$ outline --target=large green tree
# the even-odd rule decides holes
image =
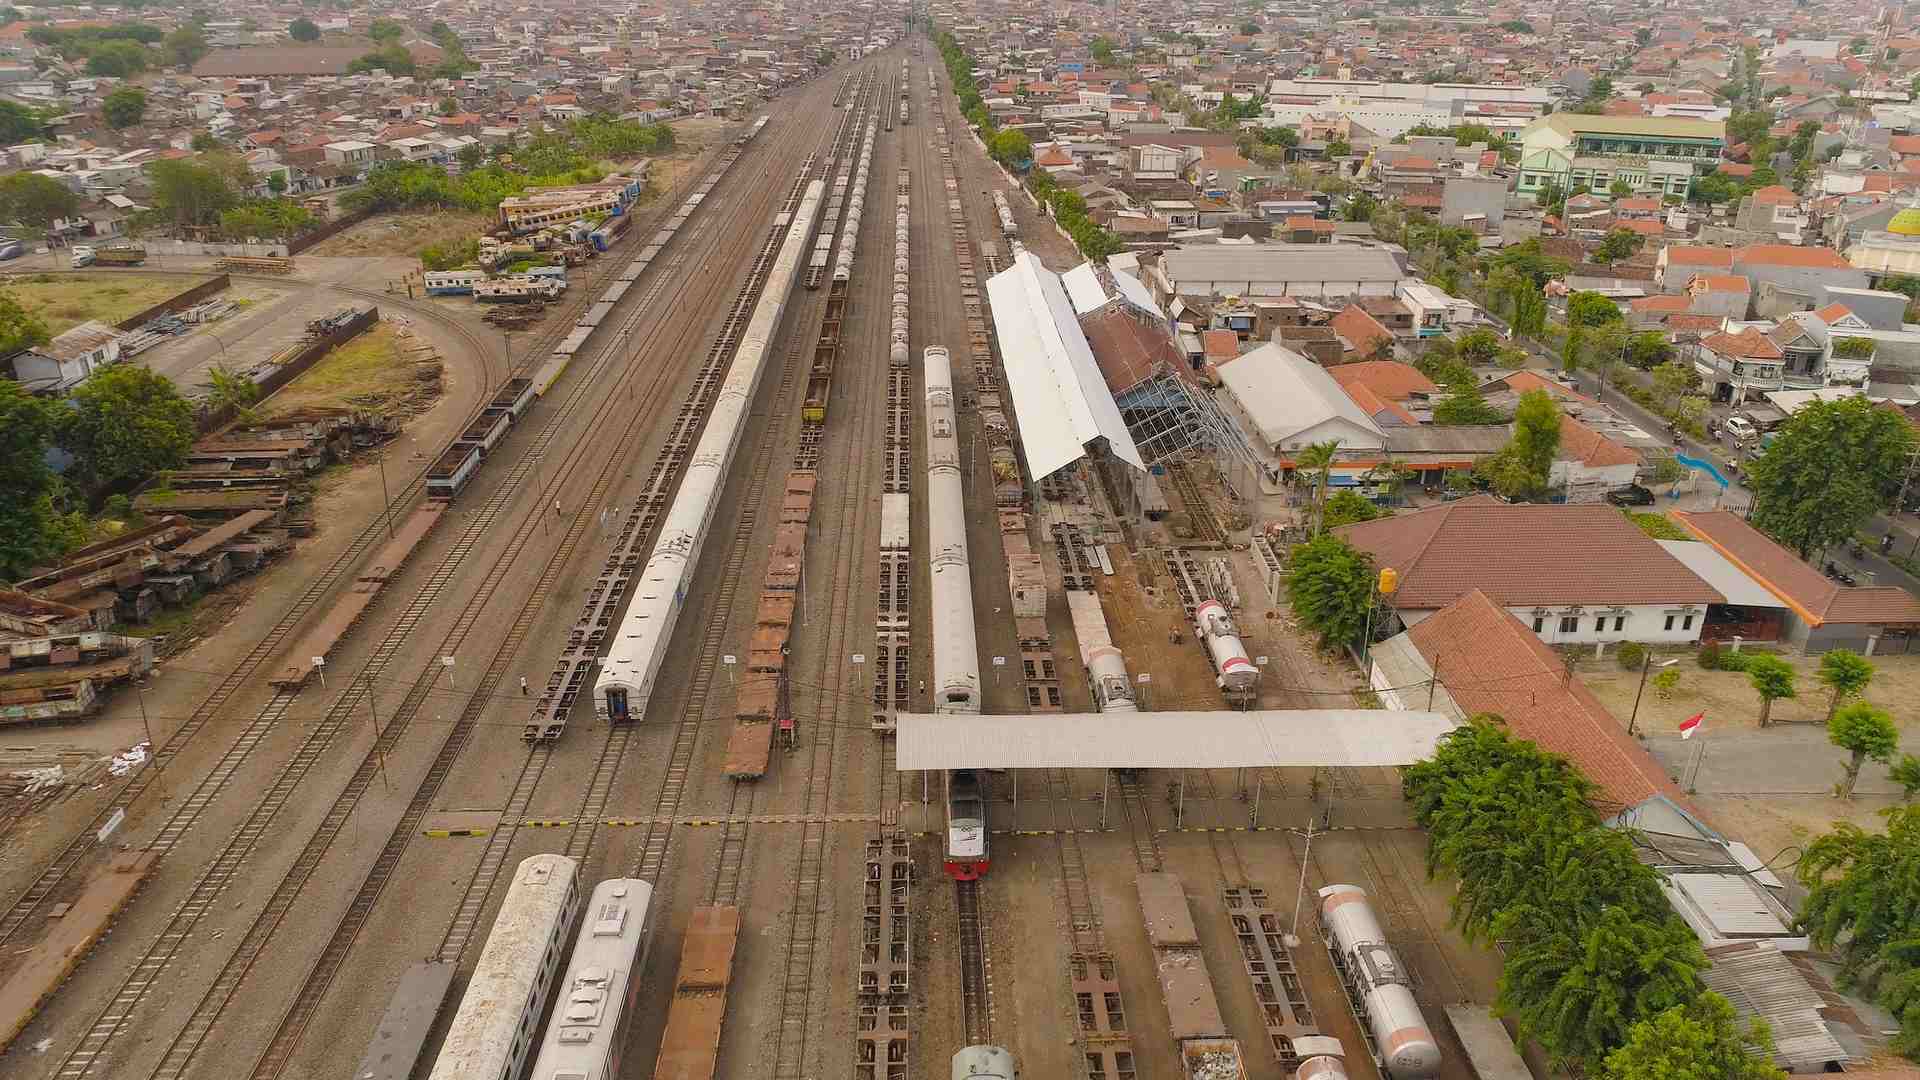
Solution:
[[[1639,252],[1645,243],[1645,237],[1627,228],[1618,227],[1608,231],[1592,253],[1595,261],[1609,265],[1615,262],[1630,258]]]
[[[55,431],[56,407],[29,395],[16,381],[0,380],[0,579],[12,581],[61,552],[60,518],[54,504],[61,486],[45,459]]]
[[[1809,892],[1797,924],[1819,949],[1831,951],[1839,959],[1841,987],[1869,994],[1892,1013],[1902,1028],[1893,1048],[1910,1058],[1920,1057],[1920,945],[1915,929],[1920,923],[1920,805],[1903,805],[1886,810],[1887,831],[1873,834],[1850,822],[1837,823],[1833,831],[1808,843],[1795,872]]]
[[[57,443],[76,458],[71,474],[82,490],[95,497],[132,487],[161,470],[179,467],[197,434],[193,407],[179,394],[170,381],[143,367],[124,363],[96,373],[78,386],[70,396],[70,410],[61,417]]]
[[[15,143],[43,136],[46,132],[46,117],[41,111],[10,101],[0,101],[0,141]]]
[[[1743,1025],[1727,999],[1708,991],[1686,1005],[1676,1006],[1634,1024],[1623,1043],[1606,1056],[1597,1080],[1786,1080],[1786,1074],[1769,1061],[1774,1043],[1766,1022],[1758,1017]],[[1747,1052],[1750,1044],[1760,1053]]]
[[[1623,321],[1624,317],[1618,305],[1601,293],[1592,291],[1580,291],[1572,294],[1568,299],[1567,308],[1568,320],[1571,325],[1586,327],[1597,327],[1610,323]]]
[[[293,40],[301,42],[311,42],[319,40],[321,33],[320,29],[316,23],[304,17],[300,17],[291,21],[288,26],[288,34]]]
[[[1373,597],[1374,577],[1370,558],[1344,540],[1331,535],[1321,535],[1295,547],[1291,553],[1289,591],[1291,607],[1304,626],[1316,633],[1323,648],[1342,647],[1358,641],[1364,632]]]
[[[1811,403],[1796,412],[1775,434],[1772,444],[1749,466],[1747,481],[1756,495],[1752,523],[1805,558],[1851,538],[1862,524],[1889,505],[1899,488],[1916,442],[1912,425],[1899,412],[1875,407],[1863,396]]]
[[[1836,787],[1836,794],[1843,798],[1851,798],[1861,770],[1868,759],[1888,764],[1898,748],[1898,732],[1889,713],[1864,702],[1855,702],[1835,712],[1829,722],[1829,739],[1832,744],[1848,752],[1849,756],[1843,764],[1843,778]]]
[[[9,357],[23,350],[47,343],[49,339],[48,327],[39,315],[26,309],[9,293],[0,290],[0,357]]]
[[[147,96],[144,90],[131,86],[121,86],[110,93],[102,100],[102,113],[109,127],[115,130],[121,130],[139,124],[144,117],[147,106]]]
[[[1763,728],[1769,726],[1771,709],[1774,701],[1781,699],[1792,699],[1797,696],[1795,670],[1787,662],[1771,654],[1762,653],[1751,656],[1745,668],[1750,684],[1761,700],[1761,708],[1757,724]]]
[[[1025,133],[1015,130],[1006,130],[994,134],[988,144],[989,153],[997,161],[1011,168],[1019,163],[1032,160],[1032,142]]]
[[[176,224],[204,226],[216,224],[221,213],[235,206],[253,178],[245,162],[233,154],[212,150],[190,159],[156,161],[148,167],[156,211]]]
[[[34,172],[17,172],[0,179],[0,218],[23,224],[44,227],[56,220],[71,217],[79,209],[79,199],[67,186],[49,177]]]
[[[99,76],[126,77],[139,74],[148,68],[154,55],[147,47],[134,41],[116,39],[98,43],[90,48],[85,69],[88,75]]]
[[[1514,414],[1512,435],[1505,446],[1483,464],[1484,474],[1499,493],[1511,499],[1535,498],[1546,491],[1560,443],[1561,415],[1558,405],[1546,391],[1535,389],[1521,395]]]
[[[211,46],[202,28],[195,23],[186,23],[169,33],[162,41],[161,49],[169,64],[190,69],[211,50]]]

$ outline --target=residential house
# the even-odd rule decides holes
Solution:
[[[1868,275],[1831,249],[1773,244],[1754,244],[1732,250],[1732,272],[1748,278],[1754,290],[1758,314],[1773,317],[1788,310],[1806,309],[1819,306],[1825,288],[1833,286],[1860,288],[1869,285]]]
[[[15,356],[12,360],[15,376],[27,390],[37,393],[57,393],[72,388],[100,369],[118,362],[120,358],[120,339],[116,331],[100,322],[89,320],[68,329],[47,343]]]
[[[1508,504],[1483,495],[1339,529],[1335,532],[1371,557],[1376,566],[1395,569],[1400,580],[1392,602],[1397,618],[1412,628],[1471,592],[1483,591],[1547,644],[1643,643],[1686,644],[1699,640],[1707,606],[1725,598],[1610,505],[1601,504]]]
[[[1242,430],[1262,465],[1264,487],[1275,492],[1294,468],[1297,454],[1312,444],[1331,441],[1348,453],[1372,454],[1377,458],[1384,445],[1380,429],[1331,376],[1326,369],[1285,346],[1270,342],[1217,366],[1223,388],[1217,396],[1225,412]],[[1351,470],[1342,470],[1342,477],[1351,477]]]
[[[1736,331],[1724,329],[1700,340],[1694,350],[1694,364],[1713,401],[1739,406],[1750,397],[1757,398],[1766,393],[1784,388],[1784,350],[1760,328],[1749,325]]]
[[[1799,197],[1790,189],[1779,185],[1772,185],[1755,191],[1741,200],[1735,219],[1736,228],[1776,239],[1785,244],[1798,244],[1810,223],[1809,216],[1801,209]]]
[[[1662,291],[1676,293],[1684,291],[1699,274],[1731,274],[1733,266],[1733,253],[1731,249],[1671,244],[1661,249],[1655,260],[1655,279]]]
[[[1531,122],[1518,136],[1522,148],[1517,191],[1531,196],[1551,181],[1566,191],[1581,183],[1596,191],[1605,191],[1615,180],[1625,180],[1638,191],[1685,196],[1695,176],[1714,166],[1726,144],[1724,123],[1680,117],[1595,116],[1563,111]]]
[[[1687,311],[1698,314],[1710,314],[1741,321],[1747,317],[1752,286],[1744,276],[1729,274],[1699,274],[1686,286]]]
[[[1560,418],[1561,439],[1549,475],[1549,486],[1566,490],[1568,502],[1588,502],[1597,500],[1607,492],[1631,484],[1643,464],[1640,455],[1563,412]]]
[[[1358,303],[1349,303],[1329,321],[1328,326],[1337,333],[1348,351],[1345,355],[1357,360],[1367,360],[1379,354],[1391,356],[1395,334]]]

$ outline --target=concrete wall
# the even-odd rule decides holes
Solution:
[[[1733,271],[1748,277],[1757,296],[1763,283],[1773,283],[1786,290],[1811,297],[1818,295],[1822,286],[1836,286],[1866,288],[1868,284],[1866,271],[1857,269],[1839,269],[1827,267],[1804,267],[1769,265],[1736,264]]]
[[[1651,644],[1691,644],[1699,640],[1705,621],[1705,605],[1693,605],[1689,628],[1684,606],[1654,605],[1631,605],[1616,614],[1623,615],[1626,621],[1620,630],[1614,629],[1616,615],[1613,608],[1589,605],[1578,608],[1564,606],[1548,607],[1538,615],[1532,606],[1508,608],[1522,625],[1532,630],[1536,617],[1542,620],[1537,635],[1549,645],[1590,645],[1598,643],[1635,642]],[[1401,610],[1397,613],[1407,626],[1415,625],[1434,612]],[[1576,621],[1576,630],[1561,632],[1560,623],[1563,616],[1572,616]],[[1605,611],[1605,629],[1596,630],[1596,621],[1602,617]],[[1666,618],[1670,613],[1674,615],[1672,630],[1666,629]]]
[[[250,256],[255,257],[288,255],[288,246],[284,243],[206,243],[169,239],[148,239],[141,243],[150,256]]]
[[[1500,233],[1506,204],[1506,181],[1497,179],[1449,178],[1444,183],[1440,220],[1445,226],[1461,226],[1466,214],[1477,213],[1485,215],[1487,229],[1496,234]]]

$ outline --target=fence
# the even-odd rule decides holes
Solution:
[[[222,273],[215,278],[177,294],[115,324],[115,329],[126,331],[135,329],[158,316],[190,307],[209,296],[228,289],[231,283],[229,274]]]
[[[313,230],[297,237],[286,245],[286,253],[290,255],[300,253],[328,238],[371,218],[378,212],[374,209],[368,208],[336,218]]]
[[[310,341],[279,365],[263,363],[264,371],[257,367],[252,373],[263,401],[298,376],[331,351],[371,328],[380,320],[377,306],[369,306],[332,331]],[[198,429],[203,435],[223,425],[234,417],[232,408],[210,409],[203,405],[198,414]]]
[[[285,256],[289,254],[288,245],[281,243],[247,243],[207,242],[160,238],[139,241],[150,257],[161,256],[249,256],[253,257],[274,256]]]

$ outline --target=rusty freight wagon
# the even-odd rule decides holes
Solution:
[[[723,769],[728,778],[751,779],[763,776],[768,769],[775,729],[791,737],[793,720],[787,708],[787,665],[793,626],[798,616],[807,539],[817,477],[813,470],[799,469],[787,474],[778,523],[756,610],[756,619],[746,654],[746,673],[738,680],[735,723],[728,741]]]

